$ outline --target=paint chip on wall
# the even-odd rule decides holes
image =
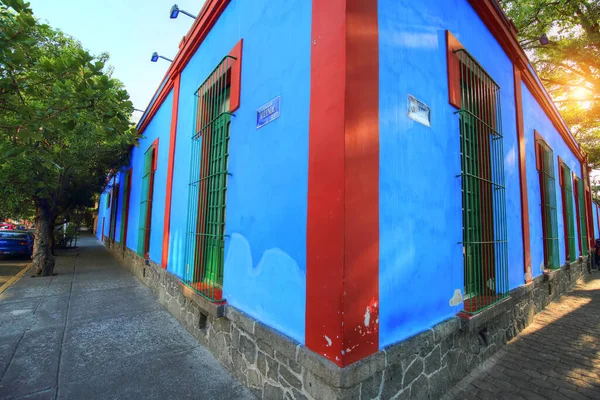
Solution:
[[[449,304],[449,305],[453,307],[462,304],[462,303],[464,299],[462,293],[460,289],[456,289],[452,298],[450,299]]]

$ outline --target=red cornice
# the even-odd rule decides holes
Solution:
[[[146,128],[160,107],[174,85],[175,77],[180,74],[205,38],[231,0],[207,0],[187,35],[182,40],[179,45],[179,50],[160,84],[168,80],[163,86],[159,88],[153,97],[154,101],[149,106],[149,110],[145,116],[141,124],[138,125],[138,132],[141,134]]]
[[[477,13],[512,61],[522,74],[523,81],[535,97],[562,137],[565,142],[580,162],[584,161],[585,155],[578,143],[575,141],[560,114],[551,100],[546,90],[537,79],[537,77],[530,67],[529,61],[524,51],[521,47],[514,33],[515,31],[514,26],[510,20],[505,15],[496,0],[468,0],[472,7]]]

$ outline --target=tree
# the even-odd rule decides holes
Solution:
[[[519,38],[521,45],[527,52],[535,68],[574,135],[588,154],[591,168],[600,168],[600,2],[596,0],[499,0],[507,14],[513,21],[519,31]],[[549,39],[545,45],[540,38]]]
[[[57,218],[79,207],[89,206],[94,195],[104,187],[108,173],[124,164],[135,135],[130,119],[133,107],[122,84],[110,76],[105,67],[108,55],[93,56],[72,38],[35,20],[28,5],[21,0],[0,0],[0,153],[3,157],[0,162],[0,208],[3,212],[21,213],[25,210],[34,210],[36,222],[33,262],[38,276],[53,274],[54,260],[51,250],[54,225]]]

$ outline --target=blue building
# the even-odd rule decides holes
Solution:
[[[531,321],[532,316],[582,276],[589,249],[598,233],[598,206],[591,201],[586,158],[518,44],[515,29],[495,0],[423,0],[415,4],[393,0],[292,0],[287,2],[207,0],[139,123],[140,144],[132,149],[131,163],[113,176],[99,204],[98,237],[128,262],[145,283],[154,285],[161,301],[245,383],[263,397],[288,394],[291,398],[347,398],[371,387],[382,399],[424,393],[434,397],[485,359]],[[187,317],[171,307],[178,297],[172,290],[180,291]],[[406,368],[416,360],[424,366],[406,381]],[[439,352],[439,362],[431,371],[426,364]],[[176,283],[170,292],[165,280]],[[223,343],[210,342],[222,336]]]

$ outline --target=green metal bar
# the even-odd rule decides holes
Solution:
[[[491,78],[466,51],[455,52],[461,64],[461,83],[462,109],[458,111],[460,123],[461,146],[461,174],[463,206],[463,238],[465,282],[465,311],[472,313],[479,312],[505,297],[508,293],[507,240],[503,153],[499,88]]]

